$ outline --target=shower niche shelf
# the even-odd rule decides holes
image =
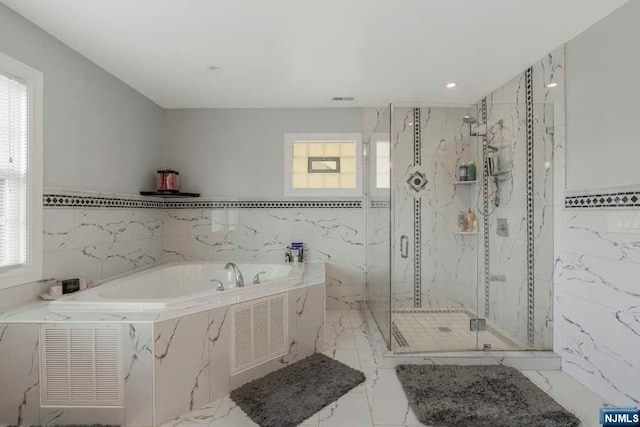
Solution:
[[[476,184],[477,182],[477,180],[472,180],[474,181],[453,181],[452,184],[455,185],[467,185]]]
[[[451,233],[459,235],[476,235],[479,233],[476,231],[465,232],[461,231],[454,231]]]

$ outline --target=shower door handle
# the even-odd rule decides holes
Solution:
[[[409,242],[408,236],[406,235],[401,235],[400,242],[400,254],[402,258],[408,258]]]

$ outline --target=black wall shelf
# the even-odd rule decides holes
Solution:
[[[167,198],[195,198],[200,197],[200,193],[188,193],[184,192],[164,191],[141,191],[139,195],[146,196],[158,197]]]

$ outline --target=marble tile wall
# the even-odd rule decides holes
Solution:
[[[224,307],[154,324],[153,367],[155,374],[155,420],[153,425],[158,425],[191,411],[228,394],[232,389],[311,355],[325,350],[325,322],[326,300],[324,284],[291,290],[288,294],[289,350],[285,355],[231,376],[230,371],[229,351],[231,328],[231,308]],[[146,386],[146,376],[141,374],[137,384],[127,384],[127,388]],[[149,405],[148,399],[145,406],[141,401],[132,402],[131,412]]]
[[[162,230],[159,210],[153,209],[108,209],[44,208],[44,276],[57,278],[61,280],[80,276],[93,281],[98,280],[158,262],[161,258],[161,238]]]
[[[489,237],[490,241],[490,275],[505,275],[506,282],[491,281],[489,287],[489,318],[502,329],[523,341],[527,342],[527,302],[526,149],[526,85],[524,72],[487,96],[488,141],[492,145],[503,147],[511,161],[511,175],[499,184],[499,191],[493,183],[490,191],[499,195],[501,204],[497,208],[490,203]],[[564,80],[564,47],[555,50],[533,65],[534,159],[533,163],[534,185],[534,251],[535,255],[534,318],[534,346],[538,348],[552,348],[554,330],[548,321],[554,320],[554,286],[557,282],[554,266],[560,258],[559,226],[563,200],[565,141]],[[485,304],[484,283],[484,265],[480,262],[479,305],[481,313]],[[497,235],[497,222],[499,218],[509,220],[509,237]],[[484,258],[484,247],[480,246],[480,259]],[[546,87],[551,81],[559,85],[553,88]]]
[[[326,261],[327,289],[327,305],[333,308],[345,308],[356,307],[364,298],[364,278],[366,262],[363,209],[338,209],[304,208],[300,209],[168,209],[161,212],[163,228],[162,246],[163,260],[266,261],[280,262],[284,259],[285,249],[294,241],[303,241],[305,245],[305,261]]]
[[[80,277],[92,281],[96,281],[159,262],[162,254],[161,227],[161,215],[159,209],[111,208],[88,209],[78,208],[59,208],[45,207],[43,211],[43,277],[61,280]],[[40,293],[48,290],[43,283],[35,282],[0,290],[0,310],[9,307],[37,300]]]
[[[394,169],[392,181],[394,188],[394,236],[407,235],[410,241],[414,242],[414,202],[417,196],[422,202],[421,231],[421,307],[426,308],[436,308],[473,307],[475,299],[476,257],[476,236],[464,236],[453,233],[458,230],[457,221],[458,213],[474,210],[478,189],[474,186],[455,186],[457,167],[462,163],[466,163],[475,158],[475,149],[471,147],[468,126],[463,123],[462,117],[470,112],[468,108],[421,108],[421,167],[414,167],[414,119],[413,108],[395,108]],[[393,277],[393,296],[395,308],[414,307],[414,272],[413,243],[410,243],[411,255],[404,259],[398,250],[391,251],[394,268]],[[427,185],[417,194],[407,183],[408,177],[416,170],[426,173]]]
[[[556,350],[562,357],[562,369],[601,395],[609,402],[619,405],[640,406],[640,292],[636,279],[640,274],[640,239],[637,234],[607,232],[607,218],[613,211],[609,209],[565,209],[564,214],[564,249],[562,259],[562,277],[560,290],[561,306],[560,316],[556,321],[560,338]]]
[[[40,425],[39,351],[38,324],[0,324],[0,425]]]
[[[149,323],[132,324],[123,324],[123,361],[125,380],[125,422],[128,427],[145,427],[153,425],[153,381],[154,344],[153,325]]]

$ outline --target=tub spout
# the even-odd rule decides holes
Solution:
[[[235,278],[236,286],[239,287],[244,287],[244,280],[242,274],[239,269],[235,263],[230,262],[225,265],[225,269],[228,270],[232,269],[231,270],[233,273]]]

